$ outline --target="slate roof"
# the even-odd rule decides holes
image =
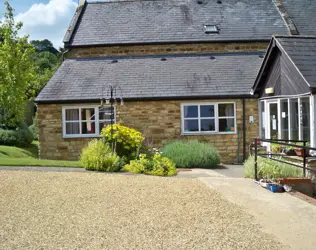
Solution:
[[[221,4],[214,0],[136,0],[132,1],[96,2],[87,3],[83,9],[77,12],[71,25],[64,39],[65,43],[71,46],[77,46],[111,44],[159,43],[176,42],[220,41],[263,40],[269,40],[272,34],[281,34],[288,35],[289,31],[286,25],[276,7],[271,0],[223,0]],[[217,25],[220,29],[219,34],[205,34],[204,29],[204,25]],[[76,26],[74,23],[78,18]],[[197,3],[202,1],[202,5]],[[81,18],[77,17],[81,14]]]
[[[277,37],[275,38],[277,42],[285,52],[291,59],[297,68],[308,83],[312,88],[316,88],[316,37],[302,37],[297,36],[293,37]]]
[[[315,36],[316,34],[316,30],[315,26],[316,20],[316,1],[314,0],[283,0],[283,4],[289,15],[289,16],[294,23],[300,35],[311,35]]]
[[[169,99],[213,97],[218,98],[222,97],[241,96],[248,96],[253,83],[262,62],[262,54],[256,53],[220,53],[211,55],[207,54],[203,55],[170,55],[163,57],[167,60],[162,60],[161,56],[125,57],[115,58],[119,61],[113,64],[113,58],[81,59],[69,59],[63,62],[63,63],[49,82],[36,99],[37,102],[76,101],[87,101],[100,100],[101,97],[105,97],[109,85],[117,85],[121,86],[123,99]]]

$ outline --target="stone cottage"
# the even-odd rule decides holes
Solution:
[[[113,120],[142,131],[154,145],[159,146],[176,139],[199,139],[219,149],[223,163],[242,162],[247,153],[248,145],[259,133],[258,99],[250,92],[262,63],[265,51],[273,34],[291,35],[297,33],[295,25],[287,16],[285,6],[278,1],[264,0],[179,0],[91,2],[81,0],[64,39],[66,51],[62,65],[37,98],[40,151],[40,157],[46,159],[77,160],[81,150],[91,138],[99,137],[101,128],[111,122],[111,111],[107,105],[109,97],[109,86],[116,86],[118,100],[113,113]],[[124,106],[120,105],[120,99],[124,99]]]

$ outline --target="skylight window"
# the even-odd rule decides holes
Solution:
[[[206,34],[219,33],[219,30],[217,26],[215,25],[204,25],[204,29]]]

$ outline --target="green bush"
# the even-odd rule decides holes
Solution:
[[[34,140],[38,140],[38,129],[37,116],[35,116],[33,122],[34,123],[30,126],[29,127],[29,128],[33,135]]]
[[[121,157],[125,157],[130,160],[131,159],[135,159],[141,146],[144,139],[144,138],[140,132],[132,128],[127,127],[119,124],[113,124],[111,129],[111,125],[107,126],[103,128],[101,134],[106,142],[112,145],[113,143],[115,150],[115,152]]]
[[[80,165],[88,170],[97,171],[112,172],[116,172],[120,171],[123,164],[123,160],[115,153],[112,153],[109,145],[102,140],[95,139],[90,141],[87,147],[83,149],[80,158]]]
[[[130,172],[137,174],[140,174],[145,172],[145,168],[150,164],[150,161],[147,157],[146,159],[146,155],[142,154],[139,159],[133,160],[130,161],[129,164],[127,164],[123,167],[123,171]]]
[[[220,162],[220,157],[217,151],[212,147],[206,143],[203,143],[196,140],[191,140],[189,141],[175,141],[168,144],[163,147],[162,151],[164,156],[165,156],[175,163],[177,168],[216,168]]]
[[[164,157],[159,154],[155,154],[150,164],[147,165],[144,173],[149,175],[162,176],[172,176],[177,174],[178,172],[175,165],[171,160],[166,157]]]
[[[302,169],[283,163],[277,162],[266,158],[258,157],[257,161],[258,173],[258,178],[260,179],[264,178],[265,179],[275,179],[279,178],[296,177],[302,177]],[[254,156],[250,156],[246,161],[244,164],[244,176],[248,178],[253,178],[255,177],[254,170]]]
[[[0,145],[13,146],[22,147],[26,147],[30,145],[34,139],[32,133],[24,122],[22,122],[15,128],[0,128]]]
[[[172,176],[177,174],[178,172],[176,169],[175,164],[169,159],[160,155],[161,154],[155,154],[154,157],[150,158],[146,158],[146,155],[141,155],[140,159],[130,161],[130,163],[124,166],[123,171],[133,172],[134,173],[139,174],[141,173],[149,175],[160,176]]]

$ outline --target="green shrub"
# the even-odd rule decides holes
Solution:
[[[149,175],[162,176],[172,176],[177,174],[178,172],[175,165],[171,160],[166,157],[164,157],[159,154],[155,154],[151,162],[146,166],[145,171],[144,173]]]
[[[141,146],[144,139],[144,138],[140,132],[132,128],[127,127],[119,124],[114,124],[111,130],[111,126],[106,126],[108,127],[103,128],[101,133],[105,141],[110,144],[114,144],[115,146],[115,152],[121,157],[125,157],[129,159],[135,159],[138,154],[139,149]]]
[[[302,177],[302,169],[283,163],[277,162],[266,158],[258,157],[257,161],[258,173],[258,178],[260,179],[264,178],[265,179],[275,179],[279,178],[296,177]],[[250,156],[246,161],[244,164],[244,176],[248,178],[253,178],[255,177],[254,170],[254,156]]]
[[[123,164],[123,160],[115,153],[112,153],[110,148],[108,144],[107,144],[102,140],[95,139],[90,141],[87,147],[83,149],[80,158],[80,165],[88,170],[97,171],[111,172],[115,172],[120,171]]]
[[[32,133],[24,122],[22,122],[15,128],[0,128],[0,145],[13,146],[22,147],[26,147],[30,145],[34,139]]]
[[[168,144],[163,147],[162,151],[164,156],[165,156],[175,163],[177,168],[216,168],[220,162],[220,157],[217,151],[212,147],[206,143],[203,143],[196,140],[191,140],[189,141],[175,141]]]
[[[129,164],[127,164],[123,167],[123,171],[130,172],[137,174],[140,174],[145,172],[145,168],[150,164],[150,161],[147,157],[146,159],[146,155],[142,154],[139,159],[133,160],[130,161]]]
[[[155,154],[154,157],[150,158],[146,158],[146,155],[141,155],[140,159],[130,161],[130,163],[124,166],[123,171],[125,171],[132,172],[137,174],[141,173],[149,175],[160,176],[172,176],[177,174],[178,172],[176,169],[175,164],[169,159],[160,155],[161,154]]]
[[[37,114],[34,118],[33,123],[30,127],[29,125],[29,128],[33,135],[34,140],[38,140],[38,127],[37,118]]]

